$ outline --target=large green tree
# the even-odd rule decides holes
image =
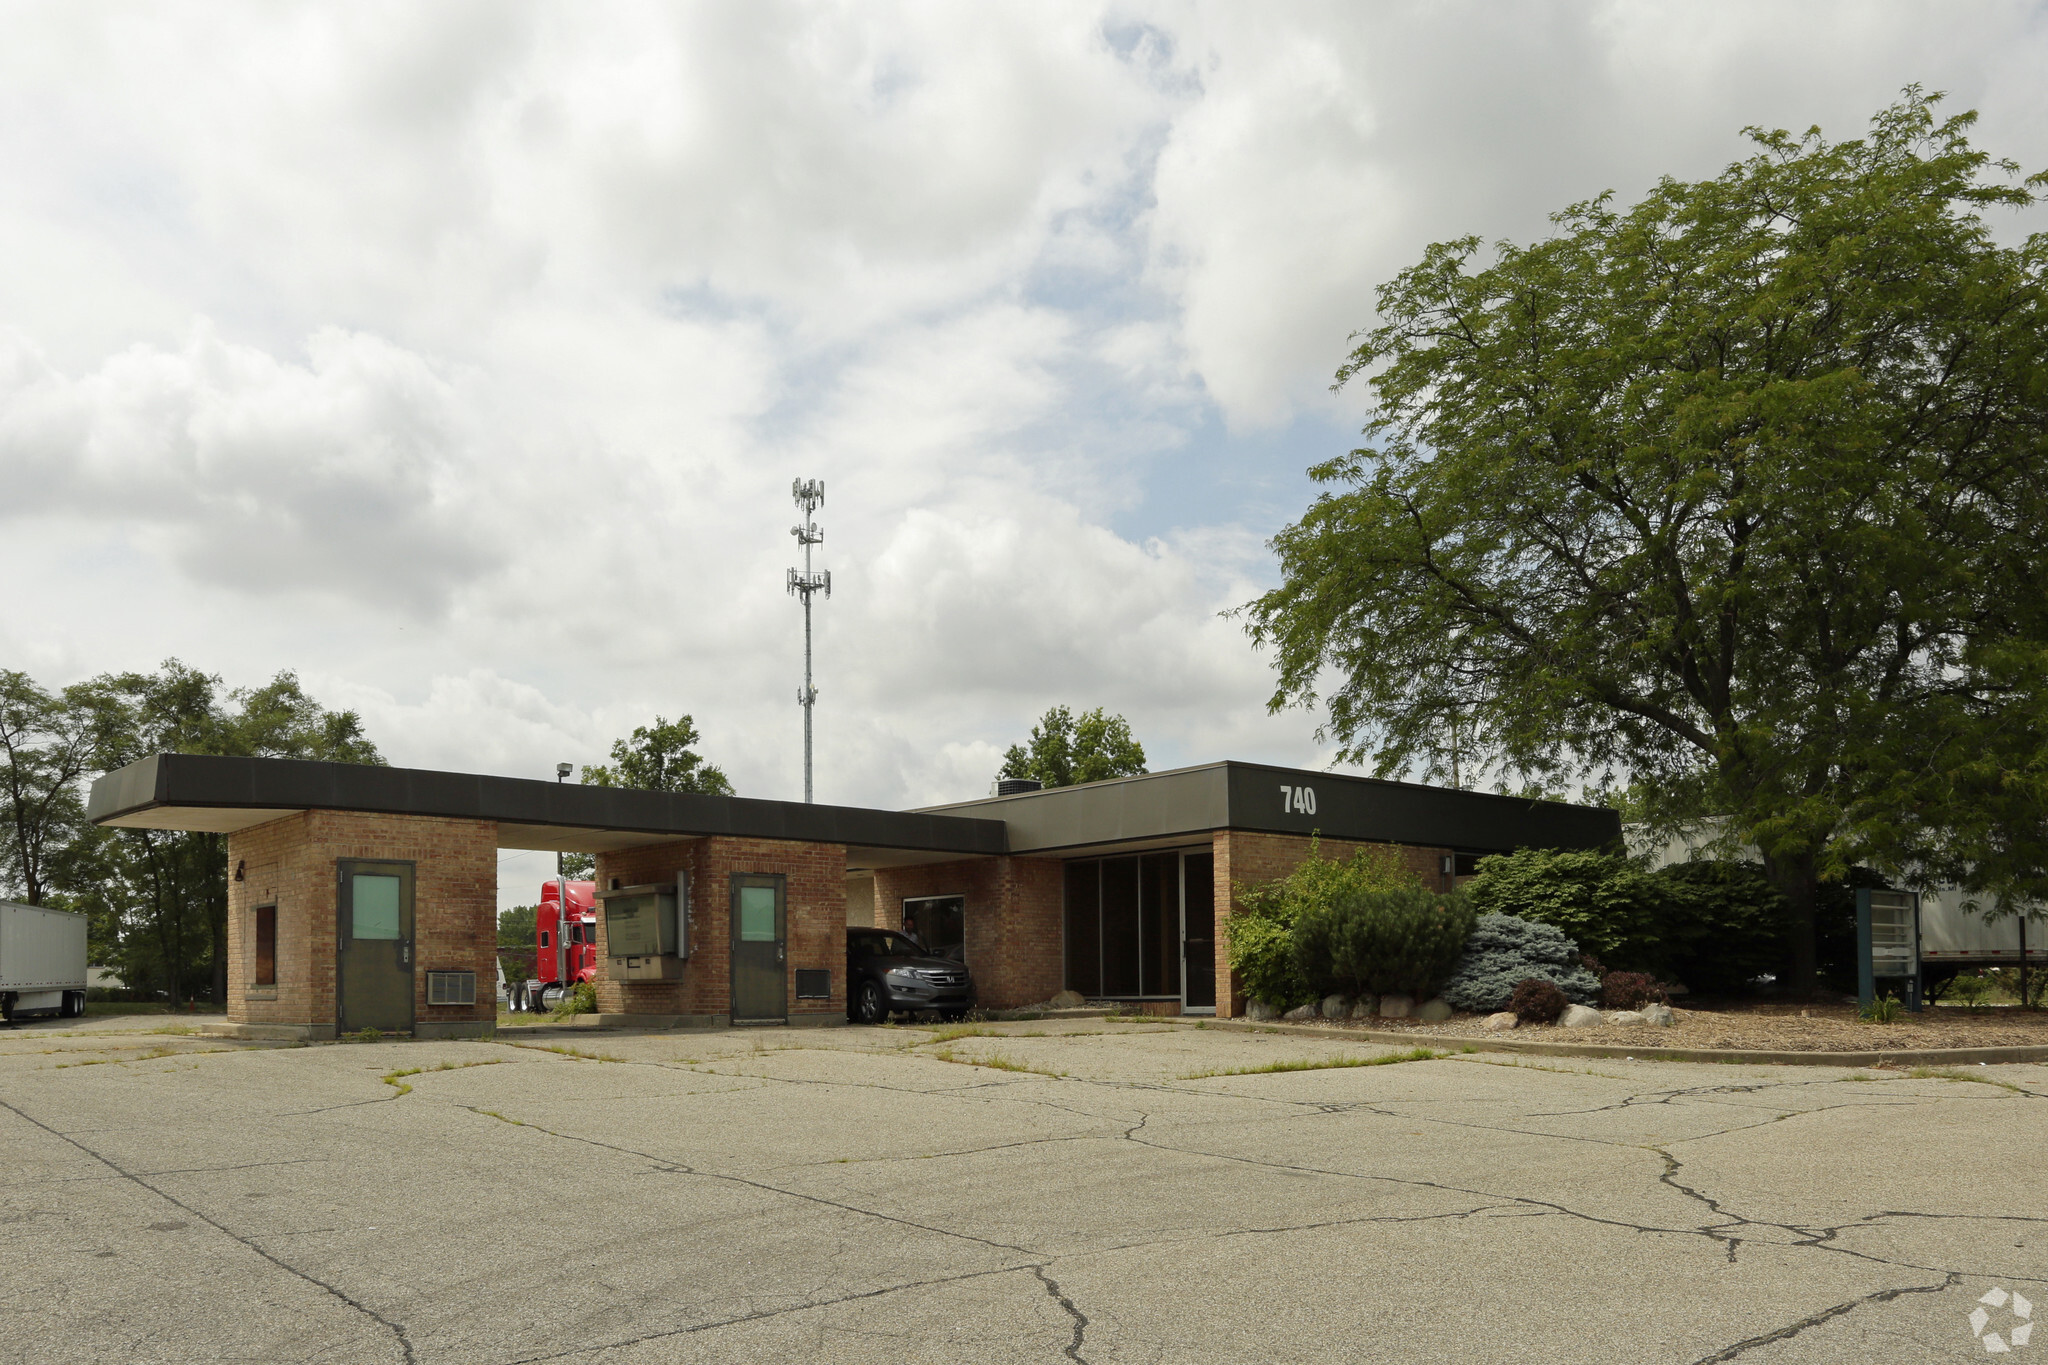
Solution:
[[[93,917],[95,958],[116,968],[131,986],[164,990],[173,1004],[204,994],[217,1004],[226,1002],[226,837],[208,832],[126,830],[80,831],[68,846],[61,901]],[[105,674],[67,691],[68,704],[93,734],[93,769],[111,769],[153,754],[172,752],[383,763],[354,711],[329,711],[306,694],[294,673],[283,672],[259,688],[223,690],[220,679],[171,659],[155,673]]]
[[[1127,720],[1120,715],[1108,715],[1101,706],[1077,716],[1062,704],[1049,709],[1033,728],[1028,744],[1013,744],[1007,751],[998,778],[1025,778],[1039,781],[1049,789],[1146,772],[1146,758],[1141,744],[1134,738]]]
[[[0,817],[5,820],[4,844],[0,844],[0,891],[31,905],[42,905],[62,876],[64,860],[85,827],[81,779],[96,767],[98,730],[92,690],[83,686],[51,692],[20,671],[0,670]]]
[[[636,727],[629,738],[616,741],[610,750],[611,764],[583,766],[581,781],[592,785],[662,791],[733,795],[733,787],[721,769],[704,761],[693,749],[702,740],[690,715],[684,714],[672,723],[657,716],[652,726]]]
[[[1500,245],[1487,265],[1476,237],[1437,245],[1378,292],[1379,316],[1337,375],[1371,387],[1368,446],[1311,471],[1328,489],[1274,541],[1284,582],[1247,606],[1250,634],[1275,652],[1276,706],[1323,703],[1346,756],[1391,771],[1443,775],[1456,736],[1511,776],[1627,784],[1636,810],[1660,825],[1722,816],[1730,839],[1752,843],[1792,905],[1792,984],[1811,987],[1817,889],[1858,862],[1959,877],[2013,899],[2042,893],[2048,785],[2048,566],[2041,549],[2048,502],[2048,239],[2002,246],[1981,215],[2036,204],[2045,184],[1971,146],[1972,115],[1938,118],[1936,97],[1912,88],[1854,141],[1750,130],[1757,152],[1703,183],[1667,179],[1626,212],[1603,197],[1556,214],[1554,235],[1531,246]]]

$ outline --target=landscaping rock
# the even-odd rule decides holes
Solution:
[[[1648,1022],[1643,1013],[1632,1011],[1612,1011],[1605,1016],[1607,1023],[1614,1025],[1640,1025]]]
[[[1451,1007],[1441,996],[1425,1002],[1417,1011],[1417,1017],[1426,1022],[1441,1022],[1450,1018],[1453,1012]]]
[[[1063,990],[1055,995],[1048,1003],[1048,1008],[1057,1009],[1079,1008],[1085,1005],[1086,1001],[1084,996],[1078,992],[1070,990]]]
[[[1502,1011],[1487,1016],[1482,1022],[1482,1027],[1490,1031],[1505,1031],[1515,1029],[1519,1023],[1518,1017],[1512,1011]]]
[[[1378,997],[1369,994],[1360,996],[1353,1004],[1349,1017],[1353,1019],[1367,1019],[1375,1016],[1378,1005]]]
[[[1676,1023],[1675,1013],[1668,1005],[1654,1002],[1643,1007],[1639,1012],[1647,1023],[1659,1026],[1669,1027]]]
[[[1340,994],[1334,994],[1324,998],[1320,1003],[1320,1017],[1335,1020],[1350,1018],[1353,1001],[1350,997]]]
[[[1317,1004],[1309,1003],[1290,1010],[1281,1016],[1284,1021],[1291,1022],[1304,1022],[1313,1020],[1319,1017],[1319,1010]]]
[[[1574,1004],[1568,1007],[1558,1022],[1562,1027],[1577,1028],[1599,1026],[1605,1024],[1607,1019],[1596,1009],[1587,1006]]]
[[[1413,1013],[1414,1005],[1412,998],[1404,995],[1382,995],[1378,1002],[1378,1016],[1385,1018],[1407,1018]]]
[[[1263,1000],[1257,999],[1248,1000],[1246,1018],[1255,1021],[1271,1021],[1280,1017],[1277,1011],[1269,1004]]]

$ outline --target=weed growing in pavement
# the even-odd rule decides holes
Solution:
[[[399,1079],[428,1072],[441,1072],[502,1063],[506,1059],[494,1058],[461,1062],[443,1062],[431,1067],[417,1067],[394,1070],[381,1077],[382,1081],[397,1088],[398,1096],[410,1093],[413,1087]]]
[[[383,1035],[381,1031],[373,1027],[367,1027],[358,1031],[341,1035],[340,1041],[344,1042],[365,1043],[376,1043],[382,1040]]]
[[[612,1054],[592,1052],[560,1044],[546,1045],[516,1042],[508,1042],[503,1045],[527,1050],[536,1050],[579,1059],[603,1062],[623,1062],[627,1059]]]
[[[982,1067],[1003,1071],[1035,1074],[1059,1078],[1066,1074],[1022,1062],[998,1053],[981,1056],[968,1056],[957,1054],[950,1048],[942,1048],[924,1055],[945,1062]]]
[[[1177,1078],[1183,1080],[1205,1079],[1217,1077],[1379,1066],[1415,1061],[1440,1059],[1450,1054],[1426,1048],[1417,1048],[1407,1052],[1368,1057],[1348,1057],[1336,1056],[1320,1059],[1302,1059],[1278,1061],[1260,1065],[1211,1070],[1187,1074]]]
[[[147,1050],[135,1057],[129,1058],[108,1057],[76,1062],[58,1064],[51,1069],[66,1069],[115,1063],[124,1064],[128,1062],[155,1060],[170,1056],[180,1055],[176,1050],[164,1047],[158,1047]],[[225,1049],[216,1049],[211,1051],[220,1051]]]
[[[1909,1079],[1939,1079],[1948,1081],[1986,1084],[2020,1094],[2031,1093],[2018,1085],[1986,1075],[1976,1074],[1960,1069],[1925,1066],[1915,1066],[1906,1073]]]

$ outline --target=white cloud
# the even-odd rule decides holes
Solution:
[[[800,790],[800,613],[783,591],[794,475],[828,479],[825,557],[838,591],[818,612],[820,798],[895,805],[972,796],[1048,704],[1106,705],[1129,714],[1157,764],[1233,756],[1314,762],[1313,716],[1264,714],[1271,676],[1224,610],[1270,577],[1271,507],[1243,490],[1287,486],[1356,420],[1364,395],[1325,392],[1351,330],[1371,322],[1372,289],[1438,238],[1540,234],[1549,211],[1610,186],[1630,197],[1662,172],[1707,175],[1743,150],[1734,130],[1751,121],[1848,133],[1915,78],[1984,109],[1983,145],[2048,165],[2043,20],[2034,6],[1465,6],[576,4],[490,3],[13,6],[0,21],[0,577],[30,586],[0,605],[0,663],[22,661],[53,681],[180,656],[246,684],[293,666],[330,703],[357,706],[395,761],[547,776],[654,716],[690,712],[742,791],[789,796]]]

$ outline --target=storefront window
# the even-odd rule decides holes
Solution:
[[[1068,863],[1065,876],[1065,936],[1066,988],[1088,996],[1116,998],[1178,998],[1182,990],[1182,854],[1172,852]]]

